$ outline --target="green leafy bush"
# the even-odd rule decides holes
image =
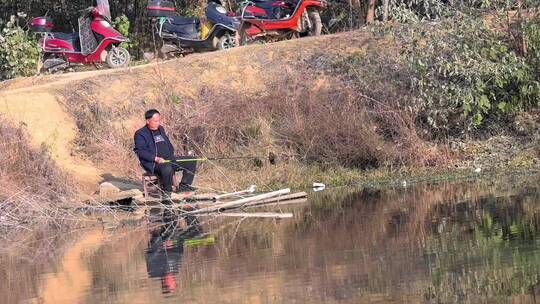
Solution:
[[[113,24],[114,28],[119,32],[125,37],[130,37],[130,26],[131,24],[127,16],[126,16],[122,14],[114,19]],[[129,49],[131,49],[135,47],[135,43],[132,41],[128,42],[124,42],[119,46]]]
[[[435,129],[450,132],[466,129],[470,130],[485,125],[486,121],[502,121],[512,112],[526,110],[534,106],[538,106],[540,101],[540,85],[535,71],[526,59],[518,56],[509,46],[501,34],[490,29],[481,18],[460,17],[414,31],[408,42],[405,53],[412,71],[412,82],[422,109],[422,120]]]
[[[19,19],[26,15],[20,13],[18,16],[11,16],[10,20],[3,27],[0,20],[0,79],[7,79],[22,76],[29,76],[38,73],[38,66],[40,59],[40,51],[34,35],[19,26]]]
[[[472,12],[478,9],[503,10],[508,10],[517,9],[518,5],[516,0],[463,0],[457,1],[435,0],[389,0],[388,7],[388,12],[389,18],[401,23],[413,23],[426,20],[434,20],[453,15]],[[522,8],[532,8],[538,5],[536,0],[522,0]],[[377,7],[377,15],[381,20],[383,13],[383,5]]]
[[[398,0],[389,0],[389,17],[394,20],[401,23],[411,23],[418,22],[425,19],[430,20],[437,19],[448,14],[450,12],[450,8],[448,4],[440,0],[410,0],[406,1]],[[377,14],[379,17],[383,14],[381,6],[377,10]]]

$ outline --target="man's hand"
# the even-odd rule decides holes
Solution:
[[[159,164],[165,163],[163,162],[166,160],[160,157],[155,157],[155,162]]]

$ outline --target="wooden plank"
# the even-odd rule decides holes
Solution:
[[[303,204],[306,203],[308,201],[307,198],[298,198],[300,199],[295,199],[283,201],[266,203],[261,205],[257,205],[243,206],[246,208],[250,208],[267,207],[271,207],[285,205]]]
[[[203,201],[199,202],[176,202],[172,204],[168,205],[166,204],[162,204],[160,200],[160,202],[154,205],[152,205],[148,204],[139,206],[142,208],[146,207],[160,209],[175,209],[190,210],[203,208],[207,208],[212,206],[216,204],[212,202]]]
[[[189,196],[186,197],[186,200],[191,201],[215,201],[216,199],[217,194],[215,193],[203,193],[199,194],[196,194]]]
[[[200,214],[196,216],[205,216],[226,217],[232,217],[253,218],[292,218],[294,214],[290,213],[278,213],[264,212],[261,212],[257,213],[214,213]]]
[[[300,199],[304,202],[306,201],[307,193],[305,192],[300,192],[286,195],[282,195],[261,200],[250,202],[244,203],[241,207],[257,206],[264,205],[268,205],[274,203],[274,205],[279,205],[277,204],[283,203],[290,200],[296,200]],[[207,203],[206,206],[201,204],[193,205],[194,209],[219,207],[215,204]],[[249,199],[257,199],[255,196]],[[221,207],[220,208],[226,209],[229,207]],[[236,204],[232,207],[236,208]],[[236,201],[237,203],[240,201]]]
[[[275,197],[263,200],[246,203],[243,207],[260,205],[264,205],[270,203],[279,202],[296,199],[304,198],[308,197],[306,192],[297,192],[299,193],[294,193],[292,194]]]
[[[285,195],[290,193],[290,188],[280,190],[271,192],[258,195],[251,197],[245,198],[238,200],[214,205],[214,206],[197,210],[190,212],[194,214],[214,212],[225,209],[236,208],[240,207],[250,202],[258,201],[271,198],[273,197]]]
[[[194,201],[206,201],[210,200],[215,194],[206,194],[194,195],[193,192],[188,192],[184,193],[171,193],[171,200],[175,203],[180,203],[193,198]],[[162,198],[148,197],[144,197],[140,195],[133,198],[136,205],[149,206],[161,205],[163,200]]]

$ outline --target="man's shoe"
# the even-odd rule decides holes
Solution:
[[[177,193],[186,192],[192,192],[196,191],[196,188],[190,185],[184,184],[181,183],[177,188]]]
[[[173,201],[172,202],[172,197],[171,193],[165,192],[162,197],[162,204],[168,205],[172,205]]]

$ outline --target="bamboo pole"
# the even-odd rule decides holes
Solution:
[[[292,218],[294,214],[290,213],[278,213],[264,212],[261,212],[257,213],[216,213],[202,214],[198,216],[200,216],[231,217],[253,218]]]
[[[305,203],[307,200],[307,192],[300,192],[291,194],[275,197],[259,201],[249,202],[239,207],[249,207],[272,206],[290,204],[301,203]],[[183,209],[184,211],[196,209],[200,209],[216,207],[215,203],[205,202],[194,202],[192,203],[175,203],[171,205],[166,205],[162,204],[151,206],[146,205],[141,207],[155,208],[160,209]]]
[[[290,188],[279,190],[254,196],[230,202],[219,204],[209,207],[189,212],[191,214],[195,214],[215,212],[220,210],[240,207],[250,202],[260,201],[278,196],[285,195],[290,193]]]
[[[305,192],[297,192],[299,193],[294,193],[292,194],[275,197],[258,201],[250,202],[243,205],[243,207],[254,206],[261,205],[265,205],[270,203],[279,202],[283,202],[285,201],[299,199],[307,197],[307,193]]]
[[[255,205],[245,206],[243,207],[249,208],[266,207],[279,206],[286,205],[303,204],[307,202],[308,201],[307,198],[297,198],[299,199],[294,199],[290,200],[273,202],[266,203],[262,205]]]

